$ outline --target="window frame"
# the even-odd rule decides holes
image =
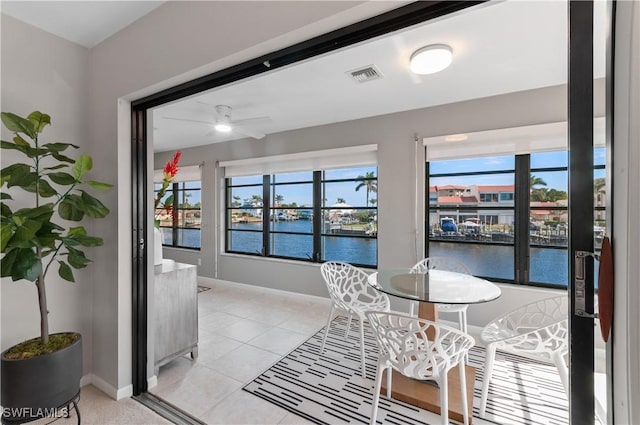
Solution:
[[[200,219],[202,219],[202,180],[188,180],[190,181],[174,182],[171,185],[171,193],[173,196],[173,201],[172,208],[174,213],[172,215],[172,226],[159,226],[161,233],[163,229],[172,229],[172,243],[168,244],[164,243],[164,236],[162,243],[163,247],[184,249],[196,251],[200,251],[202,248],[202,227],[196,228],[183,226],[179,226],[179,211],[200,211]],[[200,231],[200,243],[198,247],[187,246],[178,244],[179,237],[178,236],[179,230],[196,230]],[[179,194],[189,191],[199,191],[201,204],[200,208],[188,207],[190,208],[179,207]],[[184,186],[188,183],[195,183],[199,183],[197,188],[187,188]],[[154,188],[154,197],[159,192]],[[181,184],[183,187],[179,188]]]
[[[262,183],[233,185],[232,178],[225,178],[225,200],[224,213],[225,253],[236,254],[314,263],[322,263],[329,260],[324,259],[323,238],[328,237],[373,239],[377,242],[377,231],[373,235],[343,235],[328,233],[323,229],[324,213],[332,208],[324,204],[325,184],[330,183],[350,182],[377,181],[377,165],[375,165],[376,170],[375,177],[369,178],[343,178],[339,179],[325,178],[325,170],[306,171],[312,173],[312,180],[301,180],[278,182],[277,177],[280,173],[266,174],[262,176]],[[231,228],[231,210],[238,208],[230,206],[233,189],[239,187],[259,187],[262,186],[262,225],[260,230],[238,229]],[[270,217],[273,212],[292,209],[313,211],[313,217],[322,217],[322,220],[312,220],[312,232],[306,232],[279,230],[272,229],[272,222]],[[311,236],[313,240],[312,244],[313,252],[305,258],[273,254],[271,246],[272,235],[290,235]],[[312,206],[285,207],[281,206],[275,206],[272,199],[277,191],[277,187],[303,184],[312,184]],[[261,251],[255,253],[231,249],[231,240],[229,236],[235,232],[250,232],[262,234],[262,244]],[[367,264],[351,262],[354,266],[373,269],[377,268],[378,258],[378,251],[376,246],[375,264]],[[350,209],[374,211],[376,217],[378,209],[377,205],[369,207],[350,207]],[[345,167],[338,168],[340,169],[358,168],[363,166]]]
[[[477,206],[459,206],[438,205],[436,196],[436,203],[432,202],[431,197],[426,197],[425,208],[425,256],[429,256],[429,244],[431,239],[429,233],[431,211],[456,211],[475,210],[480,217],[483,210],[514,210],[514,243],[501,243],[470,240],[434,240],[434,242],[442,242],[454,244],[462,244],[514,246],[514,279],[508,279],[483,276],[484,278],[503,283],[509,283],[533,287],[560,289],[566,289],[568,285],[531,281],[530,276],[530,249],[549,249],[564,250],[568,252],[569,246],[533,243],[529,236],[529,225],[523,226],[519,223],[529,223],[531,211],[546,210],[568,213],[568,206],[531,206],[530,193],[530,176],[537,173],[552,172],[568,172],[569,166],[541,167],[530,168],[531,160],[531,153],[514,155],[514,169],[500,169],[489,171],[447,173],[430,174],[430,161],[425,162],[425,188],[429,192],[431,178],[490,175],[513,173],[514,180],[513,206],[502,206],[498,204],[512,201],[500,201],[495,205],[479,205],[483,202],[480,198]],[[594,212],[606,211],[606,205],[596,205],[594,200]],[[605,169],[605,164],[597,164],[593,166],[593,171]]]

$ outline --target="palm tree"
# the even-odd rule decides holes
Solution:
[[[344,198],[337,198],[337,203],[340,204],[345,204],[346,202]]]
[[[282,201],[284,200],[284,196],[282,195],[276,194],[274,198],[274,199],[276,206],[281,206]]]
[[[375,179],[375,175],[374,172],[368,172],[363,176],[358,176],[356,180],[361,182],[356,186],[355,191],[359,191],[360,188],[365,187],[366,189],[366,202],[365,206],[369,204],[369,196],[370,192],[377,193],[377,183]]]
[[[534,190],[535,186],[547,186],[547,184],[542,178],[536,177],[536,176],[532,174],[530,177],[530,188]]]
[[[254,205],[254,206],[259,205],[261,205],[263,201],[263,199],[261,196],[257,195],[252,195],[251,200]]]
[[[547,197],[546,190],[535,186],[546,186],[547,184],[543,179],[536,176],[532,174],[530,176],[530,195],[532,200],[541,201],[546,201]]]

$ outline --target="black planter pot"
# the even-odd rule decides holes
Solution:
[[[55,352],[33,358],[16,360],[4,358],[6,351],[1,354],[1,374],[2,378],[0,396],[0,403],[3,407],[2,416],[2,423],[22,423],[42,417],[57,415],[65,412],[56,410],[70,405],[78,396],[80,389],[80,381],[82,374],[82,336],[78,334],[77,340],[67,347]]]

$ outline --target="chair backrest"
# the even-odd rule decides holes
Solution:
[[[568,297],[564,295],[539,300],[523,305],[501,317],[493,321],[500,323],[503,328],[512,330],[520,334],[533,330],[545,327],[562,321],[568,318]]]
[[[396,369],[404,375],[416,379],[438,379],[452,367],[463,361],[465,355],[475,342],[472,337],[456,329],[427,320],[401,314],[371,311],[366,311],[366,315],[373,329],[380,351],[380,355]]]
[[[487,339],[484,335],[490,335],[491,340],[496,338],[504,340],[510,351],[518,352],[520,351],[540,357],[549,358],[553,352],[567,353],[568,349],[568,297],[564,295],[539,300],[524,305],[502,316],[495,319],[486,326],[482,335],[483,340]]]
[[[433,257],[428,257],[420,261],[412,267],[411,272],[414,273],[425,273],[429,270],[434,269],[467,274],[471,274],[468,268],[460,261],[450,257],[432,256]]]
[[[368,274],[362,270],[347,263],[331,261],[322,264],[321,268],[321,272],[332,300],[338,307],[350,311],[354,302],[359,301],[360,304],[372,304],[388,306],[388,297],[375,289],[368,284]]]

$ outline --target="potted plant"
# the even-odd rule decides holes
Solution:
[[[13,346],[1,354],[1,379],[0,403],[3,407],[2,422],[23,422],[37,417],[50,416],[56,409],[71,405],[79,394],[82,371],[82,336],[76,332],[49,333],[46,278],[56,269],[59,277],[74,283],[73,269],[85,268],[90,262],[83,251],[84,247],[95,247],[103,244],[102,238],[88,235],[83,226],[67,223],[81,221],[84,217],[104,218],[110,210],[84,189],[106,190],[112,185],[86,179],[87,174],[92,168],[92,158],[87,155],[79,155],[75,159],[67,155],[67,151],[79,148],[71,143],[40,143],[39,136],[51,121],[47,114],[36,111],[24,118],[12,113],[1,113],[1,119],[6,128],[15,134],[12,141],[1,141],[0,149],[17,151],[26,161],[14,163],[0,170],[1,253],[0,268],[2,277],[9,277],[14,281],[34,282],[37,290],[40,318],[40,336]]]

